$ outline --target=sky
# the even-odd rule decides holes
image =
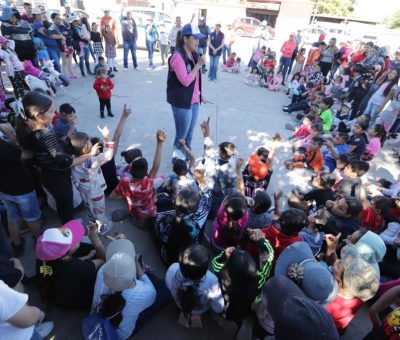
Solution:
[[[400,10],[400,0],[357,0],[354,12],[354,16],[379,21],[383,20],[385,17],[390,16],[396,11]],[[379,8],[377,8],[377,4],[379,4]]]

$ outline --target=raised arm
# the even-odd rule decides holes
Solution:
[[[182,147],[184,150],[186,154],[189,158],[189,165],[190,169],[193,169],[195,166],[195,157],[192,152],[188,147],[186,144],[184,139],[180,139],[179,142],[179,143]]]
[[[268,160],[267,158],[266,164],[268,167],[269,170],[272,166],[272,164],[276,149],[278,145],[281,140],[281,136],[277,133],[272,138],[272,140],[273,142],[268,155]]]
[[[244,161],[242,158],[238,158],[237,160],[236,167],[237,179],[236,188],[237,192],[238,192],[244,196],[245,195],[245,191],[243,178],[242,171],[242,167],[244,163]]]
[[[155,178],[159,169],[161,161],[162,147],[166,137],[166,135],[163,130],[158,130],[156,135],[157,141],[156,151],[155,154],[152,167],[149,173],[149,177]]]
[[[114,145],[114,157],[117,152],[120,140],[120,138],[122,134],[125,123],[127,119],[132,112],[133,111],[129,108],[127,108],[126,104],[124,104],[124,108],[119,121],[116,129],[114,133],[113,139]]]

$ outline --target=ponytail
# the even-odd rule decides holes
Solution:
[[[180,302],[180,306],[184,316],[190,320],[192,312],[198,305],[197,290],[198,286],[198,282],[188,281],[184,281],[181,286],[181,287],[178,292],[178,298]]]
[[[17,137],[17,140],[19,144],[23,149],[30,150],[32,149],[31,137],[32,129],[29,120],[25,119],[21,116],[17,116],[15,120],[15,129]]]
[[[104,296],[102,300],[98,310],[98,314],[100,317],[108,319],[112,325],[116,328],[119,326],[123,318],[122,311],[126,305],[126,301],[123,296],[121,292],[116,292],[116,293]]]
[[[197,244],[193,244],[182,253],[180,257],[179,265],[182,278],[182,282],[177,294],[181,309],[185,316],[190,321],[192,311],[199,305],[198,296],[198,289],[200,281],[207,273],[209,262],[209,256],[206,248]]]
[[[29,150],[33,148],[32,147],[30,137],[32,130],[31,122],[35,120],[38,115],[43,115],[50,109],[53,104],[53,99],[48,95],[38,91],[31,91],[26,93],[22,100],[23,111],[16,119],[16,131],[17,139],[21,147],[25,148]]]

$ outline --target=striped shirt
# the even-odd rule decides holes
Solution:
[[[38,130],[32,132],[31,136],[32,144],[32,150],[34,153],[35,158],[38,164],[42,168],[60,171],[64,171],[68,170],[71,166],[73,161],[73,157],[65,152],[61,143],[53,132],[46,128]]]

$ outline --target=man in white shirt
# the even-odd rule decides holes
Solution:
[[[169,39],[170,43],[171,54],[173,54],[176,48],[176,40],[178,31],[181,29],[181,17],[179,16],[177,16],[175,20],[175,24],[171,29],[168,36],[168,41]]]

